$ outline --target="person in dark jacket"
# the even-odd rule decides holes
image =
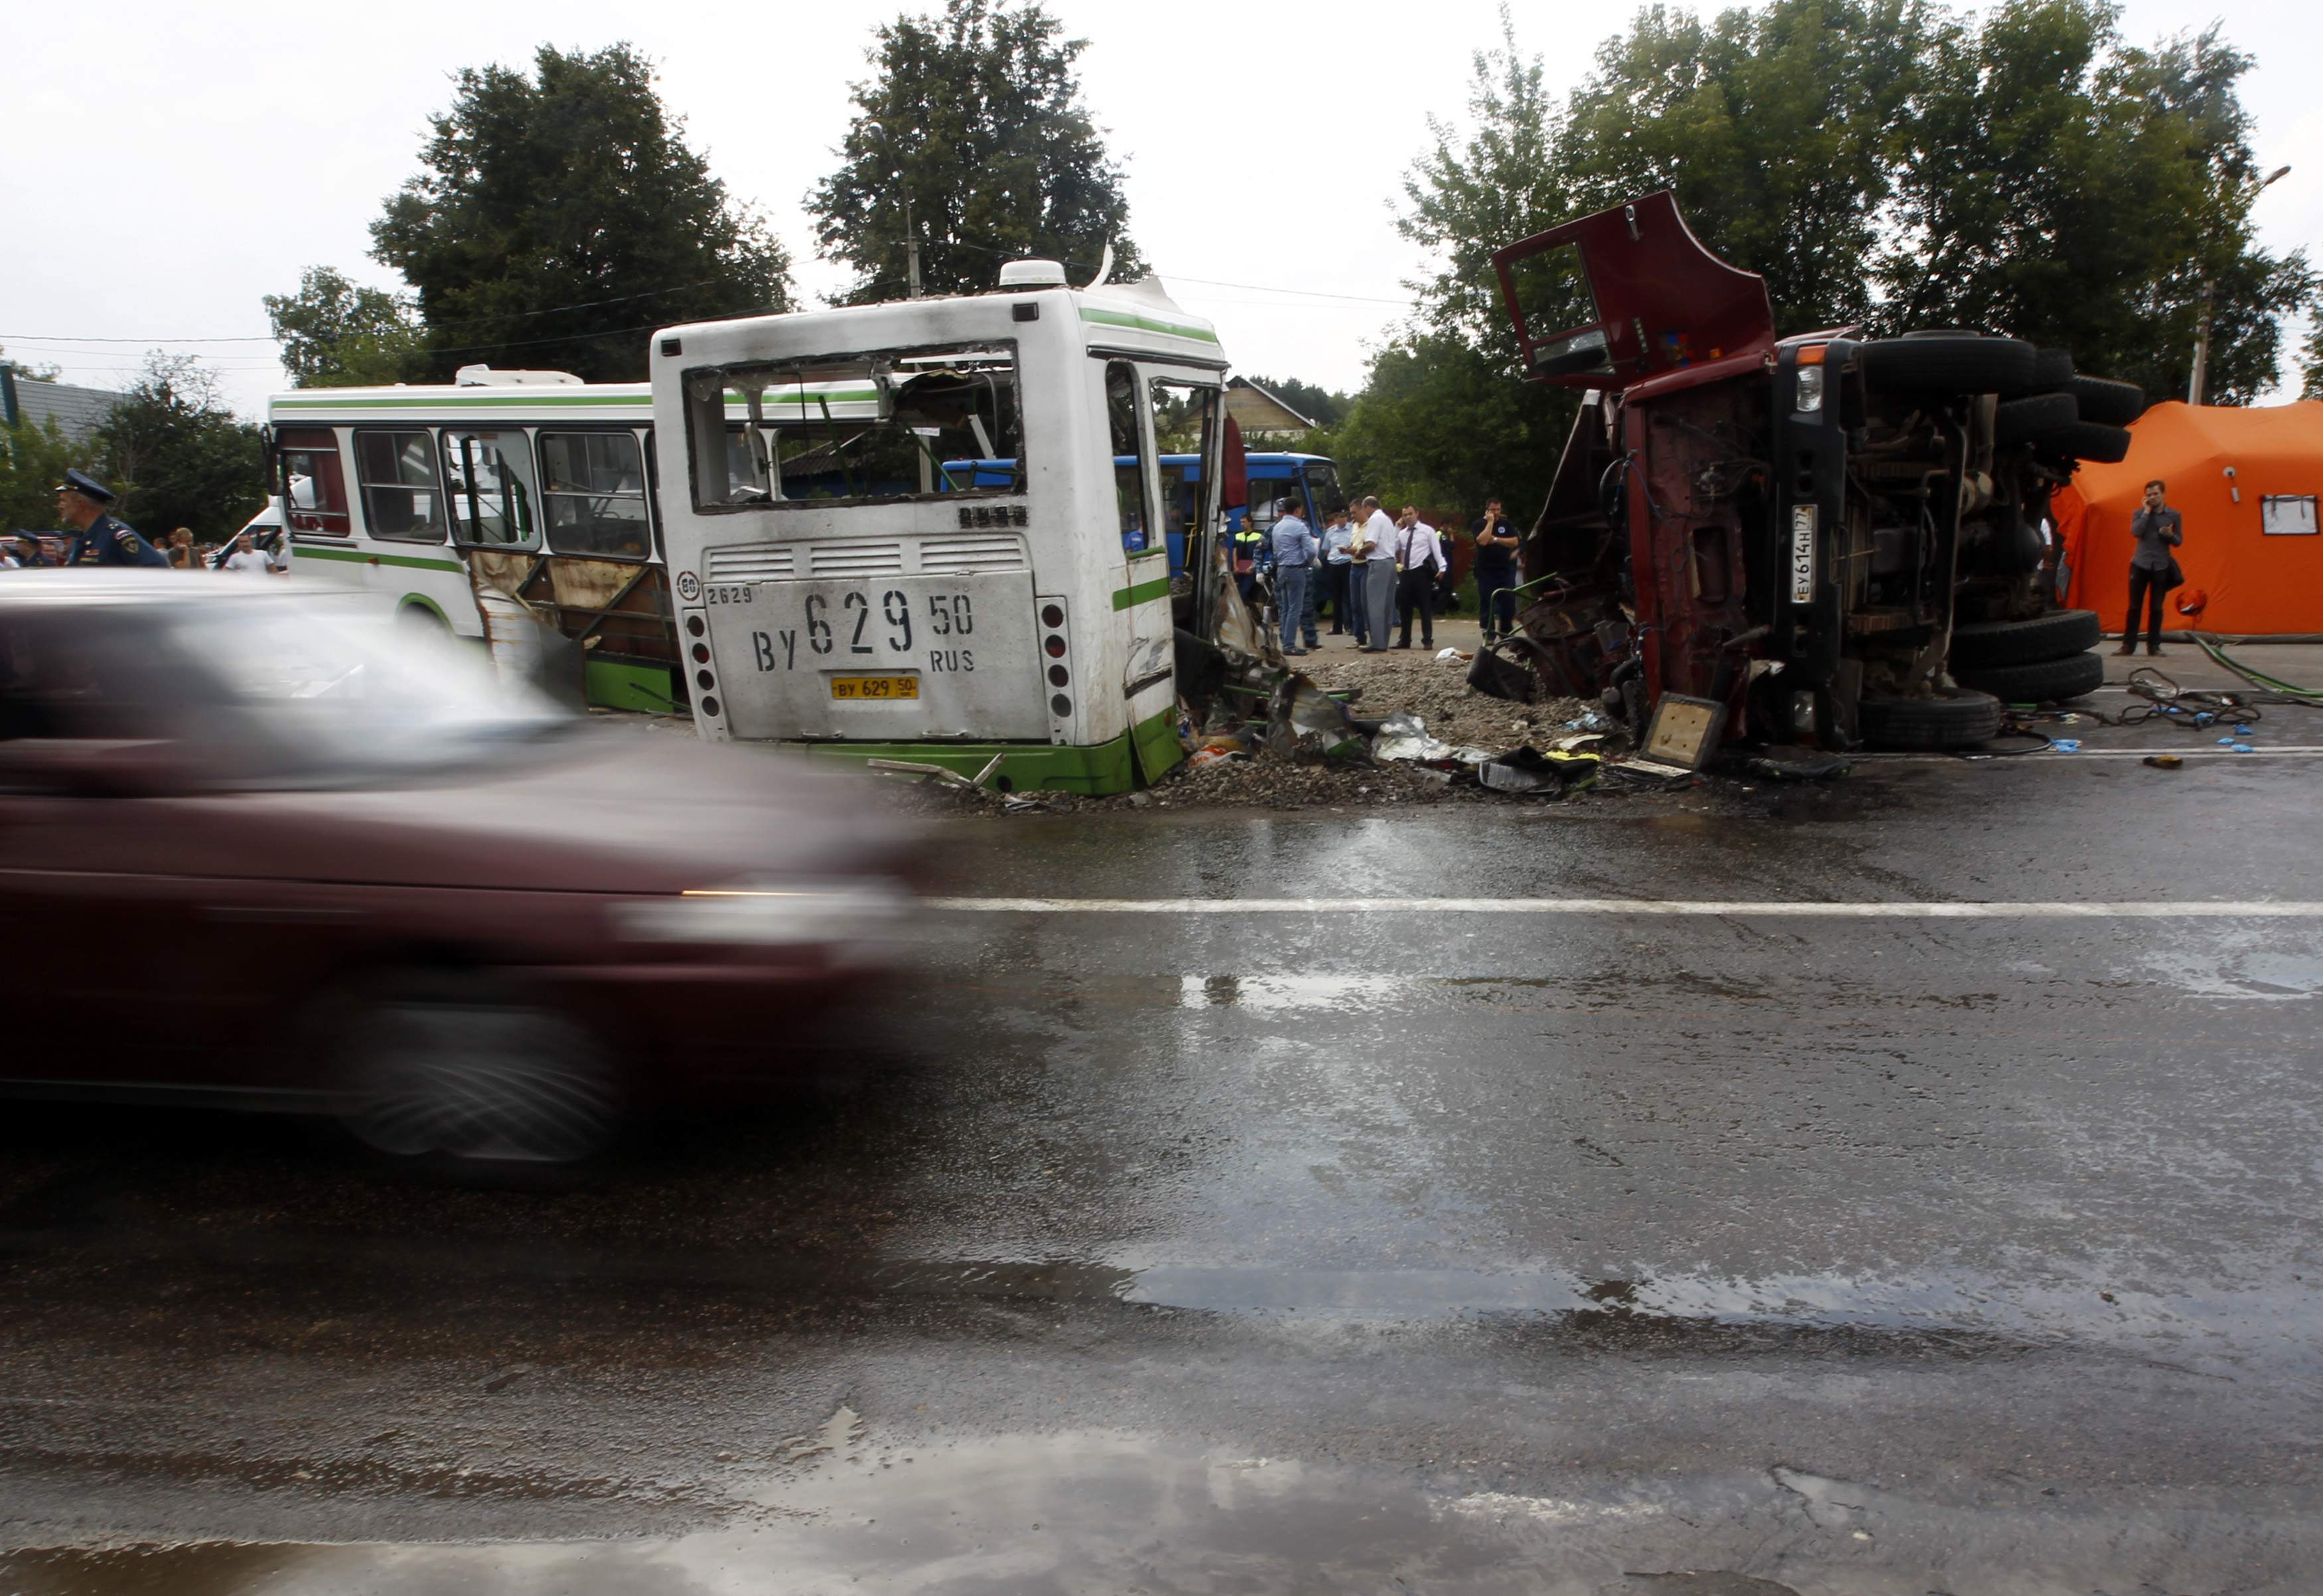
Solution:
[[[2134,518],[2132,527],[2135,547],[2130,564],[2127,615],[2118,655],[2135,655],[2141,603],[2148,607],[2147,653],[2153,656],[2161,656],[2160,636],[2172,549],[2182,544],[2182,523],[2180,512],[2165,505],[2165,482],[2157,479],[2145,483],[2143,506]]]

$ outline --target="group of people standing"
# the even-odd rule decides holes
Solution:
[[[110,488],[84,472],[71,469],[56,489],[59,518],[71,531],[60,534],[20,533],[0,540],[0,569],[27,569],[93,565],[197,569],[208,566],[215,546],[196,546],[190,528],[178,527],[166,543],[147,540],[109,509],[117,497]],[[237,573],[282,573],[287,572],[289,549],[286,539],[272,555],[256,549],[252,533],[240,533],[234,548],[216,563],[218,569]]]
[[[1303,655],[1320,646],[1320,607],[1328,600],[1332,635],[1353,634],[1360,653],[1411,647],[1414,619],[1419,624],[1421,647],[1432,647],[1436,598],[1451,562],[1444,534],[1420,518],[1417,507],[1407,504],[1391,519],[1375,495],[1327,508],[1318,534],[1293,503],[1283,506],[1270,532],[1280,637],[1285,656]],[[1471,526],[1481,624],[1487,643],[1513,630],[1517,535],[1495,498]],[[1399,641],[1387,640],[1400,624]]]

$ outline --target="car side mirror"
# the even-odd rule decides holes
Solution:
[[[162,739],[101,739],[18,738],[0,742],[0,790],[67,796],[131,798],[171,796],[195,790],[200,784],[200,771],[183,743]]]

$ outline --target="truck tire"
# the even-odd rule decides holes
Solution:
[[[1858,704],[1858,728],[1866,742],[1880,748],[1910,751],[1939,751],[1981,745],[1999,733],[2003,707],[1997,699],[1973,689],[1937,689],[1930,698],[1862,698]]]
[[[2040,349],[2035,353],[2032,392],[2042,394],[2066,391],[2076,373],[2070,352],[2060,349]]]
[[[2082,420],[2047,435],[2040,440],[2043,446],[2073,460],[2111,464],[2124,461],[2131,445],[2131,435],[2125,427]]]
[[[2101,641],[2102,623],[2097,612],[2069,609],[2019,620],[2004,620],[1956,626],[1947,656],[1953,674],[1960,678],[1964,672],[2028,664],[2086,653]]]
[[[2124,427],[2139,417],[2148,406],[2144,391],[2135,384],[2077,374],[2070,381],[2070,389],[2079,403],[2080,417],[2084,421]]]
[[[2027,391],[2034,378],[2034,347],[2018,339],[1955,335],[1876,341],[1862,345],[1860,355],[1866,381],[1875,388],[1940,395],[1997,392],[2010,395]]]
[[[2086,651],[2063,657],[2017,665],[1954,669],[1953,674],[1962,686],[1990,694],[2005,703],[2060,702],[2087,695],[2103,685],[2105,671],[2102,656]]]
[[[1999,403],[1996,412],[1995,442],[2004,447],[2045,436],[2074,424],[2079,418],[2078,403],[2070,393],[2043,392]]]

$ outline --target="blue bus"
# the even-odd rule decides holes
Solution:
[[[1263,536],[1284,508],[1295,508],[1318,533],[1326,514],[1342,501],[1335,463],[1327,457],[1297,453],[1262,452],[1245,455],[1249,504],[1224,506],[1229,537],[1248,529],[1261,535],[1255,564],[1270,564]],[[1174,577],[1184,573],[1186,528],[1198,523],[1200,500],[1201,456],[1192,454],[1166,454],[1160,456],[1162,498],[1171,518],[1164,531],[1170,573]],[[942,471],[946,487],[1005,488],[1015,484],[1017,468],[1014,459],[945,461]],[[1236,541],[1235,574],[1246,577],[1254,566],[1249,543]],[[1133,551],[1148,546],[1142,527],[1124,531],[1124,544]],[[1134,467],[1135,456],[1118,456],[1116,466]]]

